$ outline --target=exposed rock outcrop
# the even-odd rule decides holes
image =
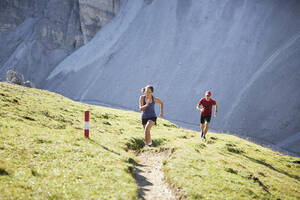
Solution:
[[[6,80],[10,83],[21,85],[24,83],[24,76],[21,74],[17,72],[10,70],[6,73]]]
[[[79,12],[84,43],[86,43],[98,32],[100,28],[110,21],[116,14],[119,8],[120,2],[120,0],[79,0],[79,6],[80,12]]]
[[[6,72],[6,78],[7,82],[14,84],[21,85],[27,87],[34,88],[35,86],[32,82],[28,81],[25,81],[24,83],[24,77],[21,73],[10,70]]]
[[[35,0],[0,0],[0,77],[5,77],[6,71],[11,69],[24,74],[25,78],[35,83],[37,87],[42,88],[45,80],[56,65],[76,49],[87,43],[102,26],[113,18],[117,11],[119,4],[119,0],[49,0],[45,1]],[[14,65],[14,69],[9,67]]]

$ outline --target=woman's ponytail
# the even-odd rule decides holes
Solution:
[[[154,87],[152,85],[148,85],[140,90],[142,91],[140,92],[145,93],[146,89],[149,88],[152,92],[153,94],[154,90]]]

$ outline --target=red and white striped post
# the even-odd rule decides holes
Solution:
[[[84,132],[84,136],[87,138],[89,138],[89,112],[87,109],[85,112],[85,117]]]

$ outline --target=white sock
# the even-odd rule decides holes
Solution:
[[[152,145],[152,139],[148,145],[150,145],[148,146]]]

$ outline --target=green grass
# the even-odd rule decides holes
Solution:
[[[249,142],[230,135],[209,133],[209,138],[206,144],[200,142],[195,138],[185,141],[184,144],[177,141],[167,145],[179,148],[164,165],[168,180],[178,187],[187,199],[300,199],[300,165],[290,162],[296,158],[282,155],[278,153]]]
[[[138,186],[131,174],[137,161],[133,151],[141,151],[144,147],[144,136],[139,113],[89,105],[76,102],[57,94],[42,90],[27,88],[0,82],[0,199],[137,199]],[[209,133],[209,140],[205,143],[201,142],[198,133],[178,128],[173,124],[165,120],[159,119],[158,125],[153,128],[152,133],[154,147],[149,149],[153,151],[162,151],[167,150],[173,153],[170,158],[163,161],[165,173],[169,182],[180,190],[180,194],[187,199],[300,199],[300,165],[289,161],[300,159],[283,155],[230,135]],[[90,126],[90,139],[83,138],[84,112],[87,109],[91,111]]]

